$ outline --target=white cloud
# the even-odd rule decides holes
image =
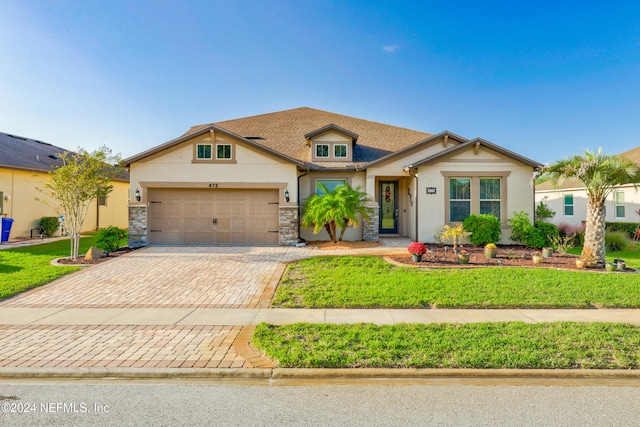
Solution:
[[[383,51],[389,53],[394,53],[399,47],[395,45],[386,45],[382,47],[382,49]]]

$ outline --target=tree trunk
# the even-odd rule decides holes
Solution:
[[[584,247],[583,245],[582,257],[587,267],[603,267],[605,263],[605,205],[603,201],[592,199],[588,199]]]

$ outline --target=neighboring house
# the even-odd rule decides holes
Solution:
[[[556,224],[580,225],[586,220],[587,212],[587,197],[582,183],[575,179],[568,179],[555,188],[549,181],[536,186],[535,193],[536,204],[543,202],[555,212],[555,216],[550,221]],[[632,185],[624,185],[617,188],[608,198],[606,206],[606,214],[605,221],[610,222],[638,222],[640,218],[635,211],[640,210],[640,190]],[[640,165],[640,147],[638,147],[618,155]]]
[[[331,189],[343,183],[361,187],[371,196],[372,220],[347,231],[344,239],[376,241],[380,235],[399,235],[425,242],[433,242],[445,224],[461,221],[471,213],[493,212],[501,219],[504,231],[508,229],[507,218],[516,211],[526,211],[533,218],[534,196],[531,178],[540,164],[482,139],[469,140],[448,131],[435,135],[304,107],[290,110],[196,126],[177,138],[125,160],[131,174],[130,241],[131,246],[150,244],[269,244],[292,245],[300,240],[329,240],[326,231],[314,236],[311,229],[300,229],[300,208],[321,182]],[[508,243],[509,232],[503,232],[503,242]],[[134,202],[136,191],[140,194],[140,202]]]
[[[40,191],[49,179],[48,172],[63,165],[59,155],[67,150],[40,141],[0,132],[0,216],[15,219],[11,229],[10,238],[15,239],[31,237],[38,221],[42,216],[60,216],[50,205],[56,206],[56,202]],[[124,175],[113,182],[114,189],[106,199],[97,200],[91,205],[82,231],[91,231],[112,225],[126,228],[128,223],[127,212],[129,183],[128,175]]]

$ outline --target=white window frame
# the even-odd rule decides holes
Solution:
[[[196,160],[212,160],[213,152],[213,148],[212,144],[197,144],[196,147]],[[210,150],[210,156],[208,157],[200,157],[199,148],[202,147],[206,147],[208,146]]]
[[[563,196],[563,215],[566,217],[573,217],[575,214],[575,199],[573,194],[571,193],[564,193]],[[567,196],[571,196],[571,204],[567,204]],[[571,209],[571,214],[567,214],[567,208],[570,207]]]
[[[317,145],[316,143],[316,156],[314,157],[324,159],[330,158],[331,153],[330,152],[330,144],[322,144],[318,143]],[[326,156],[320,155],[319,151],[318,151],[320,147],[326,147]]]
[[[232,160],[233,156],[233,149],[232,144],[224,143],[220,143],[216,144],[216,160]],[[228,147],[229,151],[229,157],[220,157],[218,156],[220,147]]]
[[[447,218],[448,222],[455,223],[462,222],[462,220],[452,220],[453,210],[451,207],[453,202],[467,202],[469,206],[469,214],[472,214],[472,200],[473,196],[472,179],[471,177],[457,177],[453,176],[449,178],[449,218]],[[457,199],[451,198],[451,182],[455,180],[468,180],[469,190],[469,199]]]
[[[614,206],[615,218],[618,219],[625,219],[626,217],[626,212],[624,198],[624,191],[615,191],[614,194]],[[622,216],[618,216],[618,208],[622,208],[622,212],[623,212]],[[618,198],[619,194],[621,197],[621,202]]]
[[[344,158],[348,158],[348,145],[346,144],[335,144],[333,148],[333,150],[334,158],[338,158],[342,159]],[[344,147],[344,156],[338,155],[338,150],[337,152],[338,147]]]
[[[483,180],[498,180],[499,184],[499,191],[498,198],[490,199],[485,199],[479,198],[480,205],[479,203],[479,213],[481,214],[483,213],[481,208],[482,202],[498,202],[499,215],[497,216],[500,221],[502,221],[502,177],[480,177],[478,181],[479,188],[478,189],[478,193],[479,197],[481,196],[482,192],[480,187]]]

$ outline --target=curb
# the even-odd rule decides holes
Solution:
[[[0,380],[14,379],[25,380],[29,379],[48,380],[84,380],[107,379],[136,380],[189,379],[212,380],[260,380],[266,383],[273,381],[319,381],[396,380],[435,380],[439,379],[509,380],[624,380],[632,382],[636,386],[640,386],[640,370],[595,370],[582,369],[578,370],[528,369],[419,369],[403,368],[397,369],[375,368],[352,369],[280,368],[120,368],[9,368],[0,368]]]

